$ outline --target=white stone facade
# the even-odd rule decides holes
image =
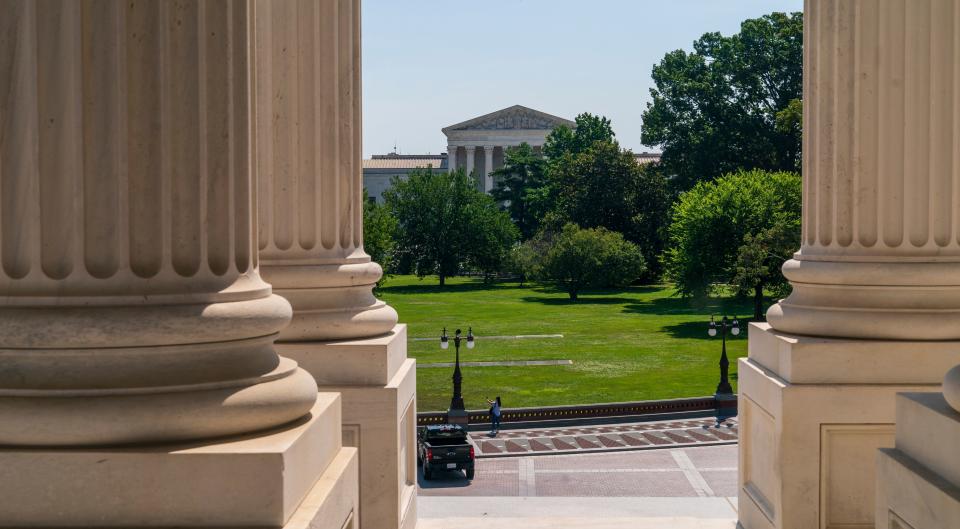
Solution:
[[[574,129],[574,122],[519,105],[515,105],[504,109],[443,128],[442,132],[447,136],[449,167],[463,170],[477,178],[480,189],[488,193],[496,186],[491,173],[503,166],[504,153],[506,149],[526,143],[538,151],[544,144],[547,136],[555,127],[563,125]]]

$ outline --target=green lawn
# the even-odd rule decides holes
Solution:
[[[446,326],[451,337],[454,328],[471,326],[478,337],[475,349],[461,348],[461,361],[570,359],[572,366],[463,367],[464,397],[468,408],[486,408],[484,398],[501,395],[506,407],[643,400],[711,395],[717,386],[720,339],[707,337],[709,315],[725,313],[748,317],[752,312],[750,303],[732,299],[710,299],[704,306],[676,296],[670,286],[641,287],[585,293],[575,302],[569,301],[565,293],[537,285],[520,287],[515,283],[484,285],[480,280],[461,278],[448,279],[446,287],[440,288],[435,277],[395,276],[388,279],[378,294],[398,311],[401,322],[408,324],[409,355],[421,363],[454,361],[454,346],[443,352],[439,347],[440,328]],[[450,402],[452,368],[417,369],[418,410],[445,410]],[[736,383],[734,358],[746,355],[746,330],[739,337],[727,340],[734,388]],[[564,334],[563,338],[506,340],[484,339],[485,335]],[[425,342],[412,338],[432,338]]]

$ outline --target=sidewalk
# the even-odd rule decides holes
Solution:
[[[477,448],[478,458],[518,456],[540,454],[554,454],[646,449],[725,444],[735,444],[738,439],[738,425],[736,417],[724,419],[719,425],[715,418],[704,418],[654,422],[515,430],[503,430],[495,437],[479,432],[472,432],[470,436]]]
[[[604,498],[529,498],[478,497],[464,498],[438,497],[420,497],[418,501],[418,529],[487,529],[494,527],[541,529],[735,529],[736,522],[735,498],[660,498],[638,497]]]

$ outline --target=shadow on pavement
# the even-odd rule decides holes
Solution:
[[[418,468],[417,480],[420,488],[425,489],[460,488],[469,486],[471,482],[466,479],[464,473],[461,471],[434,470],[432,480],[425,480],[423,477],[422,468]]]

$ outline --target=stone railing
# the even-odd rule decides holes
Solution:
[[[645,416],[688,413],[695,412],[715,412],[730,415],[736,415],[737,398],[727,399],[718,399],[714,396],[702,397],[649,401],[539,407],[504,409],[501,418],[502,423],[526,423],[636,416]],[[421,412],[417,414],[417,426],[447,423],[447,413],[440,411],[434,412]],[[468,410],[469,424],[485,424],[489,422],[489,410]]]

